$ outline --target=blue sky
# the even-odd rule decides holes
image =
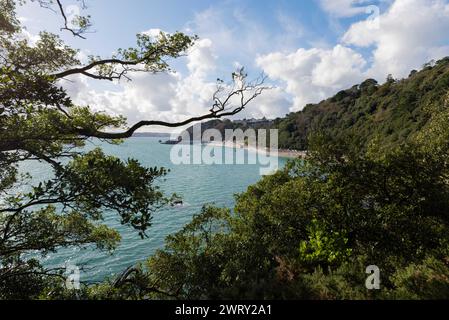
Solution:
[[[241,117],[277,117],[303,108],[306,103],[316,102],[369,77],[375,78],[381,83],[389,73],[398,78],[405,77],[411,69],[418,68],[427,61],[449,55],[449,5],[447,0],[295,0],[267,1],[245,0],[238,1],[132,0],[128,1],[110,0],[86,0],[88,7],[83,13],[91,15],[94,25],[86,40],[74,38],[68,33],[60,33],[61,20],[56,14],[30,3],[18,9],[18,13],[27,28],[27,36],[34,40],[41,29],[59,33],[66,42],[81,50],[80,58],[95,53],[107,58],[116,48],[133,46],[136,33],[158,29],[168,32],[181,31],[201,37],[188,56],[172,62],[177,73],[161,75],[136,75],[132,83],[104,84],[77,77],[63,83],[78,104],[88,104],[97,109],[123,114],[133,121],[144,118],[176,121],[203,112],[209,108],[213,80],[218,77],[226,79],[237,66],[244,65],[254,77],[264,71],[276,88],[257,100]],[[62,1],[68,12],[74,9],[78,1]]]
[[[249,1],[215,1],[197,0],[193,1],[167,0],[133,0],[129,1],[111,0],[88,0],[88,9],[80,11],[92,16],[94,24],[92,29],[93,33],[87,35],[86,41],[74,38],[68,33],[61,35],[67,42],[86,51],[106,56],[120,47],[134,46],[136,33],[155,28],[169,32],[182,31],[202,37],[206,37],[215,31],[206,28],[211,27],[217,30],[224,28],[237,32],[254,28],[254,37],[259,37],[258,33],[263,33],[268,41],[263,45],[258,44],[257,53],[261,54],[270,52],[273,48],[273,42],[277,43],[275,48],[284,50],[299,47],[310,47],[319,41],[323,45],[331,45],[337,42],[340,33],[336,28],[336,20],[330,18],[322,8],[319,1],[308,0],[304,1],[260,1],[255,0]],[[42,29],[57,31],[61,22],[56,14],[40,8],[35,4],[22,7],[19,11],[21,16],[27,19],[26,23],[30,33],[36,34]],[[254,67],[254,57],[246,56],[246,52],[240,52],[229,46],[233,52],[224,52],[219,57],[223,67],[237,59],[247,67]],[[215,14],[220,20],[214,27],[214,21],[210,21],[210,26],[197,24],[199,18],[206,13]],[[351,19],[341,19],[339,27],[343,29]],[[66,8],[77,5],[76,1],[65,1]],[[247,38],[245,42],[252,42],[251,38]],[[247,24],[241,21],[247,20]]]
[[[134,35],[139,32],[153,28],[159,28],[166,31],[185,30],[194,22],[197,15],[209,10],[224,12],[230,26],[235,23],[235,16],[238,12],[248,17],[252,22],[256,22],[263,26],[273,34],[279,34],[283,32],[283,28],[277,16],[284,14],[303,27],[307,25],[308,31],[333,39],[333,28],[329,25],[327,17],[321,8],[319,2],[311,1],[214,1],[199,0],[191,1],[167,0],[133,0],[129,1],[111,0],[92,0],[87,2],[88,8],[84,12],[92,15],[95,25],[92,29],[96,31],[84,41],[74,41],[84,47],[107,54],[119,46],[133,45]],[[57,16],[33,4],[20,8],[20,15],[31,19],[28,24],[30,32],[37,32],[43,28],[54,30],[58,25]],[[66,8],[76,3],[76,1],[66,1]],[[68,33],[64,38],[69,41],[73,40]],[[53,15],[55,19],[47,19]]]

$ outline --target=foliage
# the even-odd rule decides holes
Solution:
[[[379,85],[374,79],[369,79],[349,89],[341,91],[332,97],[317,104],[309,104],[301,111],[289,114],[284,118],[277,118],[271,128],[279,128],[279,147],[301,150],[307,150],[309,146],[308,135],[325,131],[332,136],[344,136],[352,133],[360,137],[365,144],[378,136],[386,149],[414,139],[414,137],[432,116],[434,109],[442,106],[449,86],[449,58],[445,58],[429,66],[418,72],[412,72],[408,78],[400,80],[389,79],[386,83]]]
[[[142,238],[146,236],[154,211],[172,201],[159,190],[158,183],[168,172],[162,168],[146,168],[134,159],[121,160],[103,153],[99,148],[89,152],[85,142],[103,142],[117,144],[130,137],[141,127],[152,125],[179,127],[198,121],[236,115],[267,88],[263,86],[265,76],[248,83],[244,67],[232,74],[232,82],[228,84],[218,79],[216,91],[211,98],[213,106],[208,113],[176,122],[167,122],[159,120],[141,120],[129,127],[124,117],[93,111],[90,106],[76,105],[61,84],[61,80],[68,80],[72,76],[111,81],[130,80],[137,72],[156,73],[171,71],[168,60],[184,56],[198,38],[179,32],[171,34],[161,32],[157,37],[139,32],[135,47],[116,50],[114,55],[106,58],[92,55],[84,65],[78,59],[79,51],[65,44],[58,35],[43,30],[35,42],[30,41],[16,14],[16,5],[26,4],[26,0],[0,0],[0,298],[78,298],[87,293],[97,296],[117,290],[83,288],[83,293],[67,292],[61,282],[61,270],[50,270],[40,265],[38,257],[30,257],[56,251],[63,247],[78,246],[83,247],[96,245],[100,249],[113,250],[120,240],[119,233],[103,224],[103,213],[118,214],[121,223],[135,229]],[[76,15],[70,22],[61,0],[29,0],[60,15],[62,30],[82,39],[92,24],[90,15]],[[47,165],[44,170],[50,173],[50,178],[35,185],[30,175],[23,171],[24,165],[39,161]],[[81,8],[86,10],[86,1],[78,0]],[[132,288],[127,294],[137,295]],[[140,272],[133,271],[134,278]]]
[[[165,59],[180,57],[196,39],[179,33],[152,38],[139,34],[136,47],[120,50],[112,58],[91,57],[88,65],[81,66],[75,49],[66,46],[58,36],[43,31],[34,45],[23,37],[13,1],[0,0],[0,232],[0,299],[168,299],[372,299],[403,298],[422,299],[449,298],[448,263],[449,246],[448,111],[449,59],[443,59],[399,82],[391,77],[380,87],[373,79],[338,93],[332,98],[276,121],[273,125],[280,129],[281,147],[309,150],[307,159],[292,161],[283,170],[264,178],[237,197],[234,210],[207,206],[183,229],[167,238],[166,246],[140,265],[127,270],[119,277],[97,285],[85,286],[78,292],[68,291],[62,286],[63,270],[49,270],[40,264],[38,256],[64,247],[96,245],[99,249],[112,250],[120,240],[119,234],[102,223],[104,210],[115,212],[123,224],[133,227],[143,238],[151,224],[152,213],[170,201],[157,188],[157,181],[167,173],[164,169],[143,167],[134,159],[122,160],[106,155],[99,149],[88,151],[82,148],[89,139],[95,137],[119,144],[114,138],[127,138],[141,125],[156,124],[175,126],[240,111],[247,102],[235,109],[228,109],[229,98],[221,101],[218,95],[225,88],[219,85],[210,114],[175,124],[144,121],[120,134],[101,131],[110,128],[119,129],[127,123],[124,118],[91,111],[88,106],[76,106],[59,83],[59,79],[75,74],[101,80],[116,80],[128,77],[130,72],[163,72],[169,69]],[[23,161],[46,163],[54,176],[20,193],[13,191],[31,178],[18,169]],[[366,266],[374,264],[381,268],[382,290],[369,292],[364,286]],[[64,28],[78,37],[90,24],[88,17],[78,17],[79,30]],[[239,87],[229,95],[242,97],[248,87]],[[61,2],[37,0],[41,5],[50,6]],[[248,102],[261,93],[261,88],[249,85],[257,91]]]
[[[434,257],[425,258],[421,263],[414,263],[399,271],[393,276],[393,280],[394,286],[398,289],[389,294],[388,298],[393,299],[447,299],[449,296],[449,264],[447,260],[439,260]]]
[[[153,212],[170,201],[158,188],[157,183],[167,172],[162,168],[146,168],[134,159],[123,160],[104,154],[99,148],[88,152],[83,147],[104,129],[119,129],[126,125],[126,119],[91,110],[90,106],[77,106],[61,86],[60,79],[75,74],[101,80],[118,80],[129,72],[164,72],[169,69],[166,59],[179,57],[192,45],[195,38],[180,33],[160,35],[157,39],[138,34],[136,47],[117,50],[117,55],[107,59],[92,57],[89,65],[83,67],[78,59],[78,51],[65,44],[58,35],[47,32],[41,32],[37,41],[31,44],[25,35],[15,13],[16,1],[0,0],[0,223],[0,298],[17,298],[22,299],[52,297],[58,292],[64,292],[62,270],[50,270],[39,263],[39,256],[63,247],[78,246],[84,247],[94,245],[103,250],[113,250],[121,240],[117,231],[109,228],[102,223],[104,212],[117,213],[122,224],[132,227],[144,238],[150,225]],[[30,186],[31,177],[21,170],[23,163],[38,162],[45,163],[50,179]],[[60,9],[66,25],[61,29],[70,31],[78,37],[90,26],[89,16],[75,18],[79,29],[71,30],[61,5]],[[38,1],[41,6],[57,10],[60,1]],[[119,143],[111,133],[108,143]]]
[[[442,104],[432,103],[424,107],[429,116],[425,124],[408,139],[386,146],[384,137],[376,135],[367,142],[364,135],[356,135],[349,131],[344,135],[331,135],[327,132],[318,132],[308,137],[309,152],[306,160],[292,160],[285,168],[249,187],[247,191],[236,196],[235,210],[207,206],[183,229],[167,238],[166,246],[130,272],[124,273],[119,279],[88,288],[83,297],[99,299],[375,299],[449,299],[448,263],[449,259],[449,220],[446,212],[449,207],[448,159],[447,98],[446,92],[439,100]],[[381,271],[381,290],[366,290],[366,267],[370,265],[377,265]],[[370,90],[372,83],[362,89]]]
[[[228,299],[422,299],[449,298],[448,264],[449,224],[447,210],[449,206],[448,161],[448,141],[428,139],[437,131],[442,129],[439,115],[435,114],[410,142],[386,149],[377,138],[366,145],[356,136],[337,137],[319,133],[310,139],[310,153],[305,161],[296,160],[287,165],[285,169],[263,179],[238,196],[234,212],[209,206],[180,232],[168,237],[166,247],[150,258],[141,272],[145,283],[151,283],[152,293],[138,298]],[[381,269],[381,290],[370,291],[365,288],[366,266],[375,264]],[[445,108],[441,108],[442,115],[447,112]],[[133,276],[128,281],[133,284]],[[421,144],[423,138],[427,143]]]
[[[309,229],[307,230],[309,234],[309,239],[306,241],[301,241],[299,247],[299,259],[306,263],[310,263],[317,264],[315,263],[331,264],[336,263],[339,261],[346,260],[351,254],[352,250],[347,247],[348,241],[348,237],[342,236],[340,232],[329,232],[322,228],[317,219],[311,221]]]
[[[395,80],[390,76],[384,84],[380,85],[373,79],[368,79],[360,84],[339,92],[332,97],[315,104],[308,104],[302,111],[290,113],[284,117],[258,124],[248,124],[227,120],[213,120],[202,124],[202,131],[211,128],[219,130],[224,137],[224,129],[244,129],[252,128],[279,129],[279,148],[285,149],[308,150],[310,145],[309,136],[325,132],[329,136],[343,137],[349,135],[356,135],[366,146],[372,139],[381,139],[384,148],[394,147],[413,140],[420,131],[435,114],[440,114],[449,86],[449,56],[428,66],[420,71],[413,71],[407,79]],[[444,123],[445,119],[440,119],[440,123]]]

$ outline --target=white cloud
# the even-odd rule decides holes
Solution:
[[[141,32],[141,34],[144,34],[149,36],[153,38],[158,38],[161,34],[162,33],[166,33],[160,29],[156,28],[151,28],[151,29]]]
[[[301,110],[307,103],[316,102],[327,97],[334,92],[347,87],[359,81],[363,78],[363,69],[366,63],[362,56],[351,49],[340,45],[337,46],[330,50],[313,48],[308,50],[302,48],[293,53],[287,54],[279,52],[261,56],[257,59],[257,63],[267,74],[272,79],[279,80],[286,85],[286,91],[293,96],[293,104],[291,111]]]
[[[240,113],[238,114],[237,118],[256,118],[260,119],[264,117],[271,119],[284,116],[289,113],[292,102],[289,97],[285,90],[279,87],[275,87],[266,91],[262,95],[258,96],[250,106]]]
[[[99,90],[93,87],[91,81],[86,81],[85,77],[79,76],[69,78],[70,82],[61,82],[76,103],[83,105],[90,105],[94,110],[101,111],[105,111],[126,116],[130,122],[145,119],[149,116],[153,116],[173,109],[168,98],[174,95],[178,79],[177,75],[172,73],[150,74],[138,73],[134,73],[130,82],[124,81],[116,86],[118,90]]]
[[[217,56],[213,53],[212,48],[212,41],[209,39],[199,39],[195,44],[189,51],[188,56],[188,61],[187,66],[190,72],[199,78],[204,79],[207,75],[207,74],[215,69]]]
[[[366,5],[371,1],[367,0],[320,0],[321,7],[327,12],[333,16],[340,17],[349,17],[357,15],[366,12]]]
[[[32,34],[25,29],[22,29],[21,32],[21,37],[26,40],[27,40],[30,46],[35,46],[37,42],[41,39],[39,34]]]
[[[212,97],[216,89],[215,76],[218,58],[213,51],[214,44],[209,38],[199,39],[188,52],[186,59],[187,73],[183,75],[179,73],[165,73],[157,74],[135,73],[129,74],[132,80],[131,82],[123,81],[112,86],[112,89],[100,90],[91,81],[81,76],[72,77],[66,81],[61,82],[75,102],[82,105],[90,105],[94,110],[123,115],[128,118],[128,124],[144,119],[154,119],[172,122],[184,120],[189,117],[201,115],[207,113],[213,104]],[[271,118],[285,115],[291,103],[283,90],[279,89],[274,89],[262,95],[238,117],[264,117]],[[155,29],[147,34],[157,36],[160,31]],[[152,130],[147,127],[142,130]]]
[[[419,68],[423,63],[449,55],[449,40],[447,33],[449,26],[449,4],[442,0],[396,0],[385,13],[381,14],[376,22],[369,19],[352,24],[342,38],[341,42],[331,49],[314,48],[308,49],[301,48],[291,53],[275,52],[260,56],[257,60],[258,65],[273,79],[281,81],[286,90],[293,98],[292,111],[300,110],[308,103],[315,103],[334,94],[339,90],[349,87],[362,81],[367,78],[372,77],[382,82],[390,72],[394,77],[405,77],[413,69]],[[322,0],[321,4],[330,14],[340,17],[346,17],[354,15],[365,10],[370,1],[361,0],[357,1],[345,0],[330,1]],[[362,48],[368,56],[371,48],[372,59],[367,60],[358,52]]]
[[[366,63],[362,56],[358,53],[351,49],[337,44],[332,50],[321,50],[320,56],[321,60],[314,69],[312,75],[312,81],[314,85],[336,89],[340,89],[354,84],[354,81],[362,78],[362,70]]]
[[[113,89],[100,90],[92,85],[91,81],[81,76],[72,77],[61,82],[75,102],[82,105],[90,105],[94,110],[105,111],[126,116],[130,124],[143,119],[154,119],[175,122],[191,116],[203,114],[210,109],[210,103],[215,84],[207,80],[209,75],[215,68],[216,58],[210,50],[211,41],[207,39],[202,39],[191,48],[187,57],[187,66],[189,73],[184,77],[178,73],[166,73],[152,74],[135,72],[130,74],[132,81],[123,81],[115,85]]]
[[[373,21],[367,20],[353,23],[333,45],[315,45],[310,48],[291,47],[305,32],[304,28],[287,14],[278,12],[276,18],[284,34],[273,34],[262,25],[252,20],[241,10],[218,10],[214,8],[198,13],[188,26],[191,34],[198,34],[201,38],[190,51],[186,59],[186,73],[150,74],[135,74],[131,83],[124,82],[109,90],[100,90],[84,80],[64,84],[79,103],[89,104],[98,109],[125,115],[130,123],[143,119],[156,119],[174,122],[207,112],[211,105],[211,98],[215,88],[214,79],[230,72],[232,68],[255,60],[255,66],[264,71],[273,80],[279,82],[279,87],[266,92],[255,100],[239,117],[272,117],[282,116],[289,111],[301,110],[307,103],[316,103],[371,76],[382,82],[390,72],[396,77],[406,76],[411,69],[418,68],[427,61],[449,55],[449,39],[447,35],[449,28],[449,5],[444,0],[395,0],[379,18],[379,29],[373,28]],[[373,1],[363,0],[320,0],[322,7],[335,19],[354,16],[365,11]],[[146,33],[152,36],[159,35],[160,29],[150,29]]]
[[[210,75],[216,68],[216,57],[212,51],[212,41],[208,39],[201,39],[191,49],[187,58],[187,67],[190,73],[178,82],[175,93],[170,101],[173,108],[174,113],[190,116],[202,114],[208,111],[211,106],[212,96],[215,89],[215,83],[208,80]]]
[[[60,80],[59,83],[64,88],[75,103],[80,103],[84,102],[83,98],[89,89],[88,81],[86,77],[79,75],[74,75]]]
[[[447,34],[449,27],[449,4],[442,0],[396,0],[387,11],[379,17],[379,28],[374,28],[370,21],[362,21],[352,25],[343,37],[343,41],[347,44],[363,47],[374,47],[373,54],[373,63],[367,75],[383,79],[388,74],[392,74],[396,77],[405,77],[411,69],[420,67],[423,63],[449,55],[449,40]]]
[[[213,41],[213,50],[220,54],[220,58],[228,58],[246,61],[260,54],[272,51],[274,46],[277,50],[289,49],[300,39],[306,34],[305,28],[297,18],[289,12],[279,11],[274,13],[276,21],[282,32],[274,32],[265,21],[258,20],[251,11],[247,10],[244,6],[234,6],[219,4],[221,5],[214,5],[207,9],[196,13],[194,19],[188,23],[187,31],[197,34],[201,37],[208,38]]]

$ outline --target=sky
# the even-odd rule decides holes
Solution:
[[[421,69],[423,64],[449,55],[449,0],[272,0],[228,0],[222,1],[186,0],[85,0],[87,8],[83,10],[77,1],[62,1],[68,16],[79,13],[92,15],[93,27],[84,40],[60,32],[61,18],[51,10],[40,8],[36,3],[30,2],[18,9],[18,15],[26,29],[25,34],[32,42],[37,40],[39,31],[45,30],[57,33],[70,45],[80,50],[79,57],[82,62],[91,54],[108,57],[119,48],[132,47],[135,43],[135,34],[143,32],[153,34],[159,30],[170,33],[180,31],[190,35],[196,35],[200,38],[184,57],[171,61],[174,72],[159,74],[132,74],[132,81],[108,83],[76,76],[61,82],[78,105],[89,105],[96,110],[124,115],[130,124],[140,120],[180,121],[189,117],[207,113],[212,103],[212,96],[217,78],[227,80],[238,67],[245,66],[250,78],[255,78],[263,72],[268,76],[268,83],[274,87],[257,98],[237,118],[277,118],[291,112],[302,110],[307,103],[316,103],[369,78],[374,78],[382,84],[390,73],[395,78],[406,78],[412,69]],[[144,131],[155,131],[145,127]]]

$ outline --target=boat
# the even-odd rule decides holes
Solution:
[[[173,145],[179,144],[182,140],[182,137],[178,137],[178,139],[176,140],[159,141],[160,144]]]

